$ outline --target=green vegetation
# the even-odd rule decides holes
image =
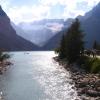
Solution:
[[[87,56],[83,56],[79,61],[80,61],[80,64],[82,68],[87,69],[85,70],[91,73],[100,73],[100,59],[98,58],[92,58]]]
[[[100,71],[100,59],[95,57],[93,58],[85,55],[84,52],[84,39],[83,41],[84,36],[83,32],[80,29],[80,23],[78,19],[77,18],[68,29],[66,33],[64,33],[61,40],[60,47],[55,50],[56,54],[57,52],[60,59],[66,59],[66,62],[68,62],[68,64],[76,63],[83,68],[87,70],[86,71],[93,73],[99,73]],[[98,46],[98,44],[95,40],[93,47],[95,50]]]
[[[95,40],[93,44],[93,49],[95,49],[100,50],[100,44]]]
[[[0,51],[0,62],[2,62],[7,59],[11,57],[6,53],[4,53]]]
[[[59,49],[58,47],[59,56],[61,59],[66,58],[66,39],[64,33],[61,40],[61,43]]]
[[[75,22],[72,23],[71,27],[69,27],[67,31],[62,37],[60,46],[59,51],[59,56],[61,59],[66,58],[69,64],[77,61],[80,57],[80,51],[81,53],[84,47],[84,43],[83,38],[84,37],[83,33],[80,29],[80,23],[78,19],[76,19]]]

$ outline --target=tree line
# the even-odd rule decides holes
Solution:
[[[61,41],[59,47],[55,50],[58,55],[59,59],[65,59],[69,65],[70,64],[75,63],[81,66],[81,65],[83,66],[84,64],[85,69],[91,72],[97,73],[95,72],[100,72],[100,59],[95,57],[93,58],[91,58],[91,57],[84,54],[85,48],[85,43],[84,39],[85,33],[81,30],[80,23],[78,19],[76,19],[72,24],[63,35],[61,39]],[[100,45],[99,45],[96,40],[93,45],[93,49],[96,50],[94,49],[99,49]]]
[[[84,34],[82,30],[80,28],[80,23],[78,19],[76,19],[75,22],[73,22],[71,26],[68,28],[67,32],[64,33],[61,40],[59,48],[57,50],[58,53],[60,58],[63,59],[67,59],[68,63],[72,63],[77,61],[80,57],[84,49]]]

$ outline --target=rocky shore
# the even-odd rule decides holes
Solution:
[[[5,62],[0,62],[0,75],[4,73],[12,63],[8,61],[3,61]]]
[[[80,68],[75,64],[71,65],[68,65],[65,60],[61,60],[57,57],[55,57],[54,60],[58,62],[60,65],[64,66],[66,70],[68,70],[71,74],[72,76],[71,77],[73,81],[74,84],[75,82],[75,86],[78,92],[79,97],[80,95],[81,100],[100,100],[100,72],[99,74],[95,74],[89,73],[84,70]]]

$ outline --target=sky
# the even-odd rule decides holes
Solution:
[[[50,19],[61,19],[74,18],[79,15],[83,15],[90,10],[100,2],[100,0],[0,0],[0,5],[1,5],[3,9],[14,23],[17,24],[21,22],[30,22],[35,20],[39,20],[47,18]]]

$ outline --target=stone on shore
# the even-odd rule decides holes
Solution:
[[[71,73],[71,78],[75,84],[76,89],[77,87],[78,94],[82,99],[83,100],[100,100],[100,73],[96,74],[89,73],[82,69],[78,66],[75,64],[69,66],[65,60],[61,60],[57,57],[53,58],[68,71]]]

